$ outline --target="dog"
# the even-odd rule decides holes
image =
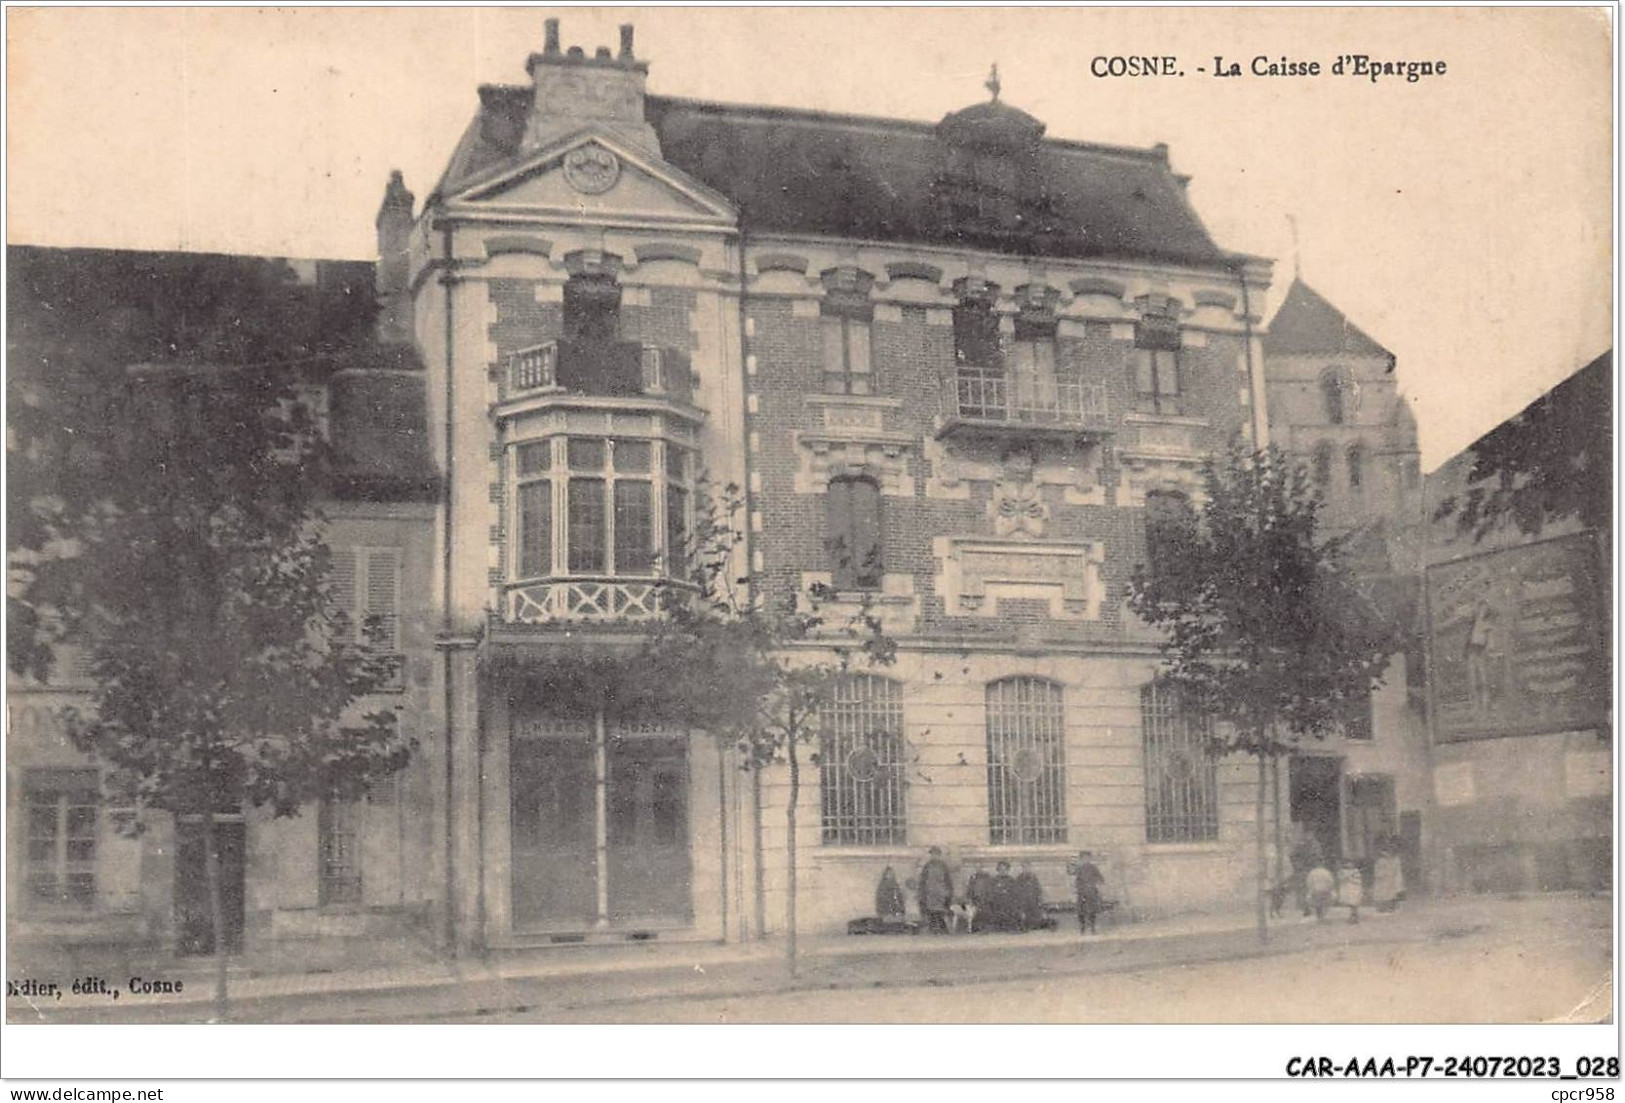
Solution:
[[[975,929],[974,923],[978,910],[975,905],[964,899],[951,904],[948,912],[950,933],[972,933]]]

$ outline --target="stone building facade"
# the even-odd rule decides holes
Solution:
[[[1356,705],[1337,734],[1307,742],[1288,764],[1283,814],[1295,836],[1312,835],[1323,854],[1369,864],[1383,839],[1397,839],[1409,892],[1427,887],[1432,813],[1419,597],[1424,538],[1423,491],[1416,421],[1399,387],[1396,358],[1300,278],[1293,279],[1263,341],[1271,440],[1305,467],[1320,496],[1322,531],[1348,540],[1347,556],[1373,597],[1398,618],[1406,643],[1366,702]]]
[[[575,710],[547,686],[559,655],[625,648],[692,515],[699,475],[744,488],[747,565],[774,601],[825,584],[841,606],[878,608],[901,650],[895,667],[852,678],[825,729],[800,816],[803,927],[829,931],[872,909],[874,885],[886,865],[907,874],[927,846],[944,846],[956,865],[1031,860],[1055,897],[1065,895],[1067,856],[1094,849],[1126,912],[1228,906],[1250,893],[1251,784],[1243,768],[1196,753],[1197,725],[1154,687],[1155,643],[1124,611],[1126,581],[1145,556],[1146,512],[1191,505],[1201,458],[1233,437],[1266,437],[1259,317],[1269,263],[1218,249],[1199,222],[1163,147],[1143,151],[1045,139],[1043,123],[995,99],[928,124],[675,100],[650,95],[627,27],[618,52],[563,50],[554,21],[523,85],[482,87],[476,117],[416,220],[396,195],[381,215],[381,243],[404,253],[397,287],[427,366],[429,433],[449,488],[437,526],[444,576],[436,587],[445,756],[445,854],[434,859],[454,887],[450,927],[462,943],[750,935],[783,923],[785,775],[750,776],[711,737],[647,718],[625,725],[608,709]]]

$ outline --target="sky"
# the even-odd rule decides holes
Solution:
[[[8,9],[7,232],[9,243],[368,259],[376,255],[373,221],[390,168],[399,168],[420,199],[430,191],[476,108],[479,83],[525,83],[524,58],[541,47],[544,17],[560,17],[564,46],[617,45],[617,24],[633,22],[651,93],[932,121],[982,98],[989,66],[997,61],[1005,100],[1046,122],[1048,136],[1145,147],[1168,142],[1175,171],[1193,176],[1188,196],[1221,247],[1276,258],[1273,309],[1299,267],[1304,278],[1398,357],[1399,384],[1417,412],[1425,468],[1432,469],[1612,344],[1612,25],[1603,9],[784,8],[543,9],[249,8]],[[1330,74],[1339,55],[1444,63],[1445,73],[1412,82]],[[1181,76],[1098,78],[1091,59],[1116,55],[1175,56]],[[1321,63],[1319,77],[1213,76],[1218,56],[1250,70],[1255,56]]]

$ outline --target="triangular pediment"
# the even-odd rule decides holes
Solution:
[[[737,214],[727,199],[665,163],[607,133],[587,129],[552,142],[519,161],[500,167],[468,184],[451,200],[454,204],[538,214],[552,212],[578,217],[585,215],[624,218],[694,220],[733,224]]]

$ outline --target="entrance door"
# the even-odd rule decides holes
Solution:
[[[598,913],[596,849],[596,775],[594,746],[586,725],[573,730],[555,728],[540,737],[514,738],[511,751],[513,918],[515,926],[580,926],[595,923]]]
[[[1370,863],[1376,856],[1380,842],[1397,834],[1397,810],[1393,777],[1386,775],[1365,775],[1350,779],[1348,825],[1349,857],[1362,864]]]
[[[204,824],[199,820],[188,818],[175,824],[176,844],[173,896],[177,933],[177,951],[186,955],[212,955],[215,949],[215,933],[211,915]],[[244,925],[244,899],[245,826],[241,821],[215,822],[214,830],[220,857],[220,900],[227,953],[241,953]]]
[[[1341,810],[1342,760],[1334,756],[1309,756],[1295,755],[1290,760],[1289,783],[1290,790],[1289,811],[1291,821],[1311,836],[1319,848],[1321,860],[1329,864],[1339,862],[1342,856],[1341,835]]]
[[[608,772],[608,889],[609,919],[613,924],[647,920],[685,921],[691,918],[690,866],[687,803],[686,738],[665,734],[616,734],[609,739]]]

